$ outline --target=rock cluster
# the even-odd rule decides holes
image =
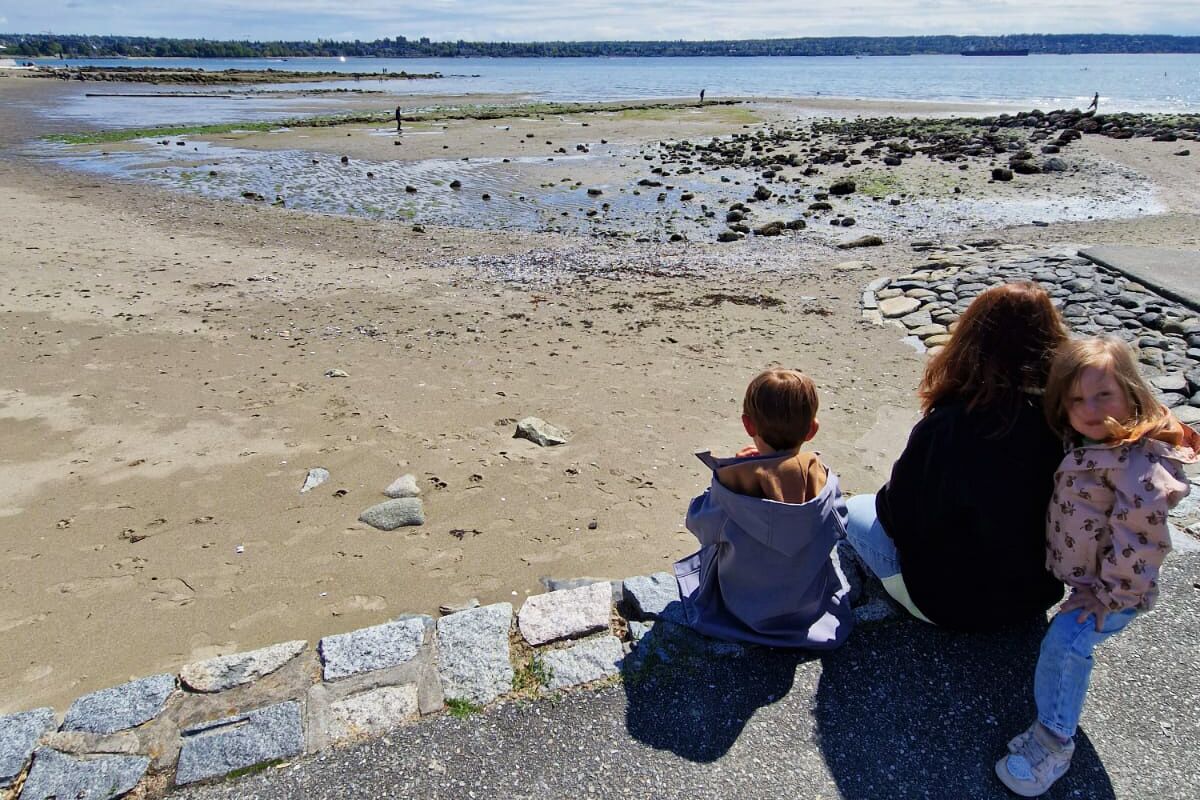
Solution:
[[[359,520],[380,530],[391,531],[402,527],[423,525],[426,520],[422,501],[419,497],[421,491],[413,474],[405,474],[393,481],[383,492],[390,499],[365,509],[359,516]]]
[[[907,275],[880,279],[867,286],[862,298],[864,317],[874,323],[894,323],[933,354],[949,341],[959,315],[978,294],[992,286],[1011,281],[1032,280],[1045,287],[1074,335],[1115,335],[1131,344],[1143,369],[1158,390],[1160,399],[1186,424],[1200,423],[1200,314],[1172,300],[1168,300],[1120,274],[1071,253],[1056,252],[1023,245],[1004,245],[986,241],[951,247],[916,244],[929,252],[923,265]]]
[[[891,117],[865,119],[830,119],[779,124],[704,142],[682,140],[659,143],[657,151],[643,154],[656,178],[641,178],[639,187],[664,187],[660,179],[728,169],[751,172],[754,187],[743,200],[734,200],[724,209],[700,206],[704,217],[725,219],[727,228],[717,232],[717,241],[733,243],[752,233],[770,237],[806,227],[768,218],[756,226],[750,219],[756,208],[776,216],[792,203],[803,208],[799,222],[836,211],[829,199],[845,198],[862,190],[851,177],[824,177],[824,171],[862,165],[892,168],[916,158],[954,163],[963,171],[982,161],[994,181],[1013,181],[1015,176],[1067,171],[1072,165],[1059,154],[1087,133],[1119,138],[1145,137],[1160,141],[1195,140],[1200,136],[1200,115],[1094,114],[1074,110],[1034,111],[979,118],[920,119]],[[855,218],[836,214],[828,220],[831,225],[849,227]],[[898,204],[904,201],[894,196],[889,202]]]

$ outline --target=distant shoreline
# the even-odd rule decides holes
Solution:
[[[113,57],[248,58],[335,57],[432,58],[459,57],[606,57],[625,56],[658,57],[846,56],[957,55],[967,51],[1001,51],[1026,50],[1031,54],[1200,54],[1200,36],[1113,34],[1014,34],[993,36],[865,36],[696,41],[657,41],[433,42],[428,39],[386,38],[370,42],[228,41],[144,37],[39,34],[0,34],[4,55],[13,58],[68,57],[106,58]]]

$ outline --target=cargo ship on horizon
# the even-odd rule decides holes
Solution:
[[[1029,56],[1029,49],[976,49],[974,50],[967,50],[960,53],[961,56]]]

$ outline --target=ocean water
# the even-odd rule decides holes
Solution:
[[[555,101],[594,101],[697,96],[702,87],[709,99],[734,96],[812,97],[823,96],[902,100],[955,101],[1048,109],[1086,106],[1095,91],[1101,94],[1101,111],[1200,112],[1200,54],[1160,55],[1033,55],[1025,57],[969,57],[940,55],[896,57],[844,57],[489,59],[484,58],[454,59],[294,58],[288,59],[36,59],[36,63],[107,66],[197,67],[208,70],[239,69],[273,69],[302,71],[442,73],[443,79],[424,81],[334,81],[325,87],[369,88],[404,94],[518,93]]]

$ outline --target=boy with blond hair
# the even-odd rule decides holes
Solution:
[[[832,649],[843,643],[852,626],[849,589],[833,554],[837,541],[845,536],[846,509],[835,474],[813,453],[800,451],[801,445],[816,436],[818,401],[815,383],[798,370],[770,369],[753,378],[745,393],[741,423],[755,444],[731,458],[717,459],[707,452],[696,454],[713,472],[710,487],[690,503],[685,525],[700,541],[702,549],[674,564],[687,624],[697,631],[716,638],[781,647]]]

